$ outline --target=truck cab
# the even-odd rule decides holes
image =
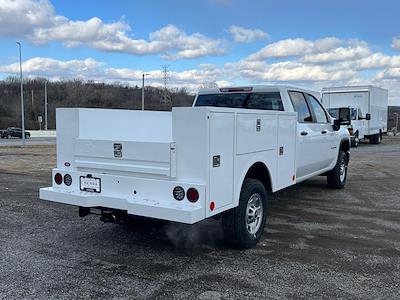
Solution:
[[[368,132],[368,122],[370,119],[370,113],[362,113],[362,108],[358,107],[339,107],[335,108],[329,108],[328,111],[334,119],[348,119],[350,124],[346,126],[349,132],[351,141],[351,147],[357,147],[360,140],[364,139]]]
[[[118,223],[133,215],[191,224],[213,217],[221,217],[226,241],[236,247],[247,248],[255,246],[263,234],[268,212],[268,195],[317,175],[326,176],[328,185],[332,188],[343,188],[346,182],[349,157],[349,133],[338,120],[333,120],[318,99],[318,93],[293,87],[281,86],[252,86],[201,90],[196,96],[192,107],[173,108],[171,112],[70,108],[57,109],[57,165],[52,172],[52,186],[40,189],[40,199],[78,206],[81,218],[91,213],[100,214],[103,221]]]
[[[203,106],[224,107],[251,109],[256,109],[270,111],[279,111],[292,112],[297,114],[296,135],[296,142],[294,146],[296,149],[296,182],[299,182],[332,169],[336,162],[338,151],[340,144],[348,142],[349,134],[346,130],[342,128],[337,131],[334,130],[333,125],[334,120],[318,100],[319,96],[318,92],[285,86],[261,86],[242,87],[202,90],[198,93],[193,105],[195,107]]]

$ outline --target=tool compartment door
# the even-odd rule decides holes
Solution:
[[[213,200],[215,204],[215,208],[212,212],[214,213],[233,202],[233,181],[234,169],[233,167],[234,159],[233,155],[234,151],[234,132],[235,118],[233,113],[220,113],[210,112],[209,133],[209,168],[210,172],[209,179],[209,192],[208,203],[206,203],[206,215],[211,215],[210,204]]]
[[[284,115],[278,117],[278,146],[277,153],[278,157],[277,162],[277,189],[281,189],[289,186],[295,183],[296,175],[296,146],[297,124],[297,115]]]

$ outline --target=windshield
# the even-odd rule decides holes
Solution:
[[[331,108],[327,110],[331,116],[336,119],[339,119],[339,110],[341,111],[341,117],[343,117],[345,113],[347,116],[347,109],[345,108],[340,109],[341,108]],[[354,108],[350,108],[350,114],[351,120],[356,120],[357,118],[357,110]]]
[[[354,108],[350,108],[350,112],[351,120],[356,120],[357,118],[357,110]]]
[[[239,108],[256,109],[271,110],[275,110],[284,111],[283,106],[281,98],[279,92],[260,92],[258,93],[237,93],[215,94],[209,94],[199,95],[196,102],[195,106],[203,106],[226,107]]]
[[[333,118],[338,119],[339,111],[339,109],[337,108],[332,108],[328,109],[329,114],[333,117]]]

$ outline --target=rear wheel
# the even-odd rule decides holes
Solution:
[[[347,157],[344,151],[340,150],[339,153],[337,162],[333,170],[332,170],[328,173],[327,178],[328,186],[332,188],[339,189],[343,188],[345,185],[347,177],[347,166],[348,164]]]
[[[239,206],[226,212],[223,216],[222,224],[223,225],[225,241],[229,244],[235,247],[244,249],[254,247],[261,238],[267,218],[267,195],[264,185],[259,180],[253,179],[245,179],[240,195]]]
[[[379,134],[375,134],[370,137],[370,143],[373,144],[380,144],[382,139],[382,136],[380,132]]]

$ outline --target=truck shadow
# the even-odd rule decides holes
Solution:
[[[119,229],[114,230],[122,230],[127,235],[134,235],[135,244],[155,248],[161,247],[165,250],[173,251],[177,250],[185,252],[207,252],[218,249],[222,250],[232,249],[225,244],[221,221],[220,219],[208,219],[200,222],[193,225],[189,225],[146,218],[134,217]],[[298,212],[302,210],[306,210],[310,201],[321,202],[323,195],[319,196],[318,195],[328,189],[325,183],[325,177],[320,178],[304,182],[281,191],[269,197],[269,216],[263,237],[260,243],[270,238],[271,234],[271,229],[281,231],[285,230],[286,226],[291,224],[285,224],[281,229],[279,224],[274,224],[273,220],[284,215],[287,217],[287,223],[299,217]],[[315,195],[309,199],[310,191]]]

